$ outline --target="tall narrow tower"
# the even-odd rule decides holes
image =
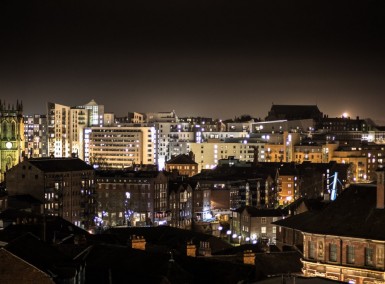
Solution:
[[[22,102],[17,101],[16,106],[8,104],[7,106],[5,102],[0,101],[0,182],[3,182],[6,171],[21,161],[24,155],[24,132],[23,111],[23,107]]]

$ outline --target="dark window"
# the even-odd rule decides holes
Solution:
[[[315,259],[316,251],[316,246],[315,242],[313,242],[309,241],[308,244],[308,257],[311,259]]]
[[[348,245],[346,250],[347,256],[347,263],[350,264],[354,264],[355,262],[355,248],[354,246],[350,246]]]
[[[335,244],[330,244],[329,247],[329,260],[335,262],[337,261],[337,245]]]
[[[373,248],[365,248],[365,265],[368,266],[372,266],[373,264]]]

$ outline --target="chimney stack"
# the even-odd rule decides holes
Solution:
[[[251,250],[246,250],[245,252],[244,250],[243,257],[243,262],[244,264],[248,264],[255,265],[255,253]]]
[[[376,208],[379,209],[384,209],[385,207],[385,201],[384,182],[384,178],[385,170],[384,168],[380,168],[376,170],[377,180],[377,185],[376,204]]]
[[[130,238],[129,243],[133,249],[145,250],[146,245],[146,241],[144,237],[142,236],[136,236],[134,235]]]
[[[194,257],[196,257],[196,247],[192,242],[188,242],[187,244],[186,251],[187,256]]]

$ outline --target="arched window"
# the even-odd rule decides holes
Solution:
[[[8,170],[13,167],[12,158],[11,156],[7,156],[6,161],[6,170]]]
[[[7,123],[5,120],[2,124],[2,128],[1,126],[2,130],[2,137],[5,138],[7,137]]]
[[[11,136],[13,140],[16,136],[16,123],[14,120],[11,124]]]

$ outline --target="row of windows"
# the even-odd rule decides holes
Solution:
[[[364,266],[374,266],[374,249],[370,247],[366,247],[364,250]],[[346,248],[346,264],[355,264],[356,260],[356,251],[355,246],[347,245]],[[337,262],[338,258],[338,248],[337,244],[330,243],[328,247],[329,256],[327,261],[333,262]],[[316,255],[317,249],[315,242],[309,241],[308,244],[308,255],[309,259],[316,259]],[[378,264],[383,264],[384,260],[384,249],[379,249],[377,252],[377,260]],[[323,256],[323,250],[322,243],[320,243],[319,252],[319,256]]]

